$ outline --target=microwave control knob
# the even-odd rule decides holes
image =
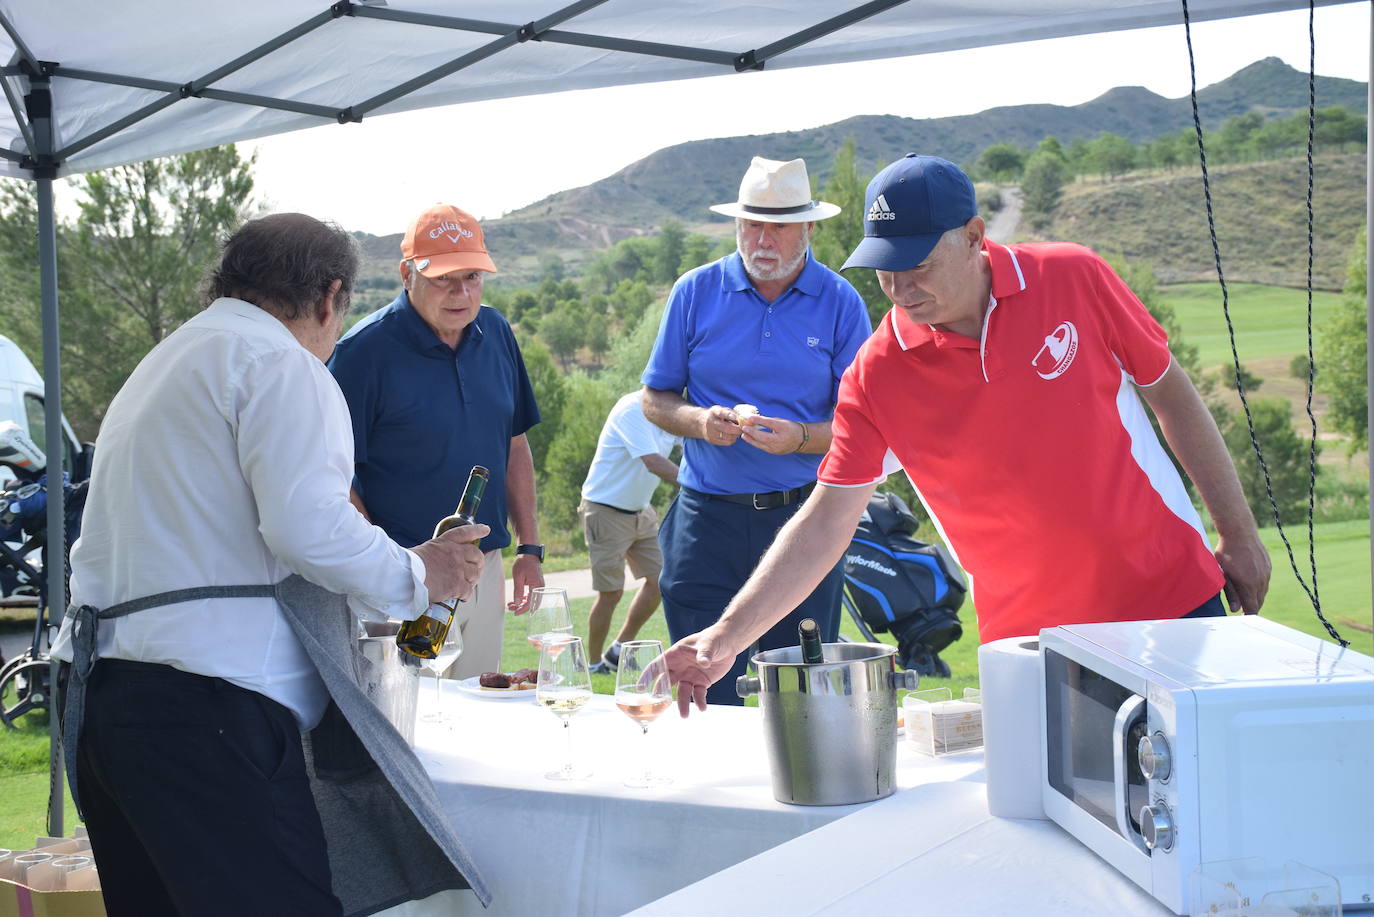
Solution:
[[[1145,778],[1167,782],[1171,772],[1171,759],[1167,741],[1162,733],[1157,731],[1151,735],[1143,736],[1139,741],[1137,750],[1140,769]]]
[[[1162,801],[1141,808],[1139,820],[1144,843],[1151,850],[1159,849],[1166,852],[1172,849],[1175,840],[1174,829],[1169,808]]]

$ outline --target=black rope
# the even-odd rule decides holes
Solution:
[[[1315,483],[1315,420],[1311,411],[1312,383],[1315,375],[1312,342],[1313,183],[1313,145],[1315,114],[1315,39],[1311,22],[1314,0],[1309,0],[1309,36],[1310,54],[1309,85],[1308,185],[1307,194],[1308,218],[1308,269],[1307,280],[1308,302],[1307,325],[1309,363],[1308,374],[1308,414],[1313,427],[1313,436],[1309,451],[1310,472],[1308,506],[1309,558],[1313,583],[1310,587],[1298,568],[1293,549],[1284,529],[1273,491],[1271,475],[1256,435],[1253,417],[1246,394],[1229,306],[1229,294],[1225,279],[1217,235],[1204,136],[1197,97],[1197,83],[1194,52],[1191,37],[1191,23],[1187,0],[1182,0],[1182,5],[1191,81],[1190,97],[1200,162],[1209,233],[1222,299],[1222,304],[1233,360],[1235,385],[1246,418],[1250,441],[1264,479],[1266,492],[1275,524],[1285,547],[1294,575],[1311,602],[1318,618],[1334,640],[1344,647],[1350,645],[1323,615],[1316,586],[1315,548],[1312,536]]]

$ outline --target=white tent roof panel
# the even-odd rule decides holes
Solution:
[[[329,6],[317,0],[251,0],[242,4],[155,0],[116,4],[103,0],[0,0],[6,28],[0,39],[12,104],[0,107],[0,145],[12,154],[0,163],[0,174],[28,175],[18,157],[32,155],[16,113],[30,84],[19,66],[26,58],[51,64],[55,145],[61,173],[79,172],[356,117],[455,103],[630,83],[702,77],[732,71],[734,56],[784,42],[786,47],[764,61],[772,69],[817,65],[1182,22],[1181,2],[1088,2],[1084,0],[904,0],[758,0],[743,5],[722,0],[585,0],[564,8],[554,0],[400,0]],[[1191,0],[1190,14],[1200,20],[1304,7],[1302,0]],[[857,11],[860,17],[800,43],[785,41],[814,26]],[[229,92],[305,107],[304,112],[224,100]],[[530,21],[549,25],[541,40],[516,43],[513,30]],[[468,20],[466,29],[397,20],[418,15]],[[434,73],[467,55],[481,58],[450,72]],[[183,97],[174,90],[190,83],[199,96]],[[294,31],[299,34],[274,49],[261,50]],[[123,129],[89,142],[125,118]],[[225,67],[246,54],[253,58],[240,67]],[[167,102],[151,114],[141,110]]]

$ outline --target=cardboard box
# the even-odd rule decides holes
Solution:
[[[93,868],[87,868],[64,874],[60,869],[44,863],[30,867],[25,884],[18,881],[11,857],[0,862],[0,917],[106,917],[99,885],[98,872]],[[89,856],[89,841],[81,830],[76,838],[38,838],[32,851],[14,851],[15,857],[31,852],[50,853],[57,857],[70,856]],[[52,890],[53,886],[64,882],[69,886],[62,890]]]

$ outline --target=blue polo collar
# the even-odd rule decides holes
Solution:
[[[819,296],[823,290],[826,269],[816,261],[808,248],[805,261],[801,272],[789,288],[809,296]],[[737,292],[755,289],[744,268],[742,257],[737,250],[724,260],[722,275],[722,290]]]
[[[395,310],[410,344],[420,352],[436,351],[436,355],[451,357],[456,351],[441,340],[419,315],[410,300],[407,291],[403,290],[395,302]],[[459,348],[479,345],[484,336],[482,321],[486,307],[482,305],[473,321],[466,329],[459,343]]]

